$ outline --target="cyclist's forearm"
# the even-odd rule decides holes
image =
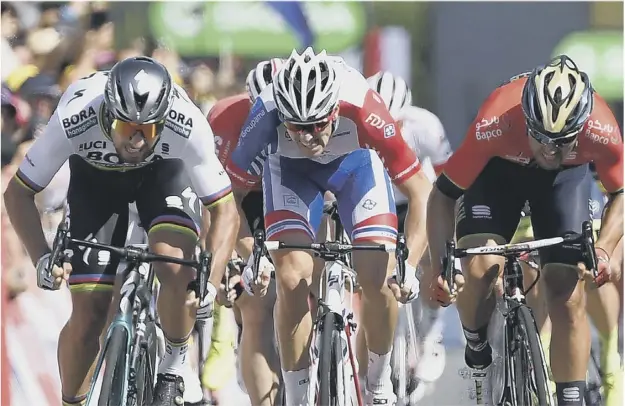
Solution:
[[[407,261],[410,265],[416,267],[420,261],[426,250],[427,246],[426,221],[426,213],[428,196],[431,189],[430,183],[421,171],[404,183],[413,183],[410,185],[403,185],[410,189],[407,214],[405,220],[404,227],[409,255]]]
[[[595,245],[597,247],[604,249],[610,257],[612,255],[623,235],[623,194],[618,194],[611,197],[602,216],[600,235]]]
[[[248,236],[241,238],[240,234],[236,244],[236,251],[241,258],[245,261],[247,261],[251,255],[253,250],[254,240],[252,236]],[[241,223],[245,223],[242,220]]]
[[[427,231],[431,264],[434,269],[440,267],[442,257],[445,255],[445,250],[446,242],[454,237],[455,223],[455,218],[454,214],[455,200],[446,196],[435,186],[430,195],[428,202]]]
[[[15,180],[11,180],[4,194],[4,201],[7,213],[16,232],[26,249],[34,265],[44,253],[50,252],[50,249],[45,238],[41,224],[40,215],[34,200],[34,194],[20,185]]]
[[[251,256],[254,240],[250,229],[247,221],[246,220],[246,216],[241,206],[241,201],[243,196],[239,192],[235,192],[235,200],[240,220],[237,239],[235,248],[238,254],[246,261]]]
[[[235,244],[239,227],[239,216],[234,201],[231,200],[217,205],[211,209],[211,222],[206,241],[206,248],[212,255],[211,271],[209,281],[216,287],[220,286],[227,264],[231,257]]]

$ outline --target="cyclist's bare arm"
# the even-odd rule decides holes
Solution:
[[[233,191],[236,204],[240,219],[238,234],[235,247],[237,253],[246,261],[251,256],[254,243],[254,239],[250,229],[244,212],[241,205],[242,201],[247,194],[247,191],[236,188],[234,188]]]
[[[405,231],[409,252],[409,256],[407,262],[412,266],[416,267],[425,251],[427,246],[426,221],[426,212],[428,197],[432,188],[431,184],[422,170],[419,171],[401,183],[396,185],[401,192],[408,198],[408,209],[405,221]]]
[[[72,153],[72,149],[59,120],[56,112],[51,118],[43,133],[32,146],[27,153],[18,170],[9,183],[5,192],[4,197],[7,213],[16,232],[26,249],[34,264],[46,253],[50,251],[45,238],[40,219],[40,214],[35,203],[35,194],[44,189]]]
[[[41,256],[50,251],[41,226],[40,214],[36,206],[34,198],[35,192],[22,186],[14,177],[10,182],[4,194],[4,200],[9,217],[14,228],[18,236],[25,246],[28,253],[33,263],[36,263]]]
[[[225,272],[227,264],[231,257],[235,244],[239,227],[239,216],[234,199],[222,199],[224,200],[209,208],[211,218],[209,231],[206,240],[206,250],[213,254],[211,267],[211,271],[209,279],[213,286],[219,287]]]
[[[624,224],[623,217],[623,194],[622,191],[619,193],[610,195],[606,207],[602,216],[600,235],[598,240],[595,245],[597,247],[605,250],[607,254],[611,257],[623,235],[623,228]]]
[[[434,185],[430,194],[427,207],[427,231],[431,264],[434,275],[440,274],[441,268],[441,259],[445,254],[445,245],[447,241],[453,239],[455,227],[455,218],[454,213],[456,200],[449,197],[439,190],[438,185]]]

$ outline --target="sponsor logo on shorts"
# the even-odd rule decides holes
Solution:
[[[362,207],[366,209],[367,210],[372,210],[377,204],[376,202],[370,199],[366,199],[362,204]]]
[[[298,207],[299,205],[299,199],[297,196],[293,195],[285,195],[284,197],[283,195],[284,206],[289,207]]]
[[[89,105],[89,108],[82,110],[78,113],[62,119],[62,124],[68,138],[79,136],[98,123],[97,115],[93,107]]]
[[[483,205],[475,205],[471,207],[472,218],[482,219],[491,219],[491,210],[489,206]]]
[[[185,138],[189,138],[190,135],[193,128],[193,122],[191,117],[187,117],[182,113],[180,113],[172,109],[168,114],[168,118],[165,123],[165,126],[177,134]]]

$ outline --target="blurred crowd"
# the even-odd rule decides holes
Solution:
[[[2,103],[1,108],[2,192],[15,172],[29,147],[41,132],[54,111],[63,92],[71,83],[96,71],[109,69],[119,60],[130,56],[149,55],[163,63],[170,71],[176,82],[183,87],[205,114],[216,100],[243,91],[245,74],[241,64],[234,56],[221,56],[218,60],[214,58],[184,60],[173,50],[165,48],[150,38],[125,39],[129,45],[123,49],[115,49],[115,26],[109,4],[105,2],[1,2],[1,22],[2,40],[1,59]],[[28,287],[24,276],[32,266],[8,220],[2,204],[2,280],[8,285],[9,295],[13,298]],[[51,207],[40,199],[40,209],[44,225],[49,224],[49,230],[52,234],[58,222],[60,207]]]

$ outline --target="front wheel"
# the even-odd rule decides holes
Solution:
[[[322,337],[319,350],[320,354],[319,367],[319,394],[317,401],[317,406],[338,406],[338,363],[342,362],[342,358],[337,351],[337,343],[340,347],[339,333],[335,326],[336,315],[331,312],[327,312],[324,316],[322,323]]]
[[[516,398],[516,405],[523,406],[533,405],[538,406],[549,406],[553,404],[549,386],[549,380],[539,336],[534,319],[529,308],[524,305],[517,305],[508,318],[507,322],[512,324],[512,335],[508,344],[508,355],[511,359],[513,370],[514,393]]]
[[[108,340],[106,347],[105,364],[105,368],[98,404],[98,406],[119,406],[125,403],[125,387],[128,378],[126,368],[127,353],[128,333],[125,328],[119,326],[114,328]]]

